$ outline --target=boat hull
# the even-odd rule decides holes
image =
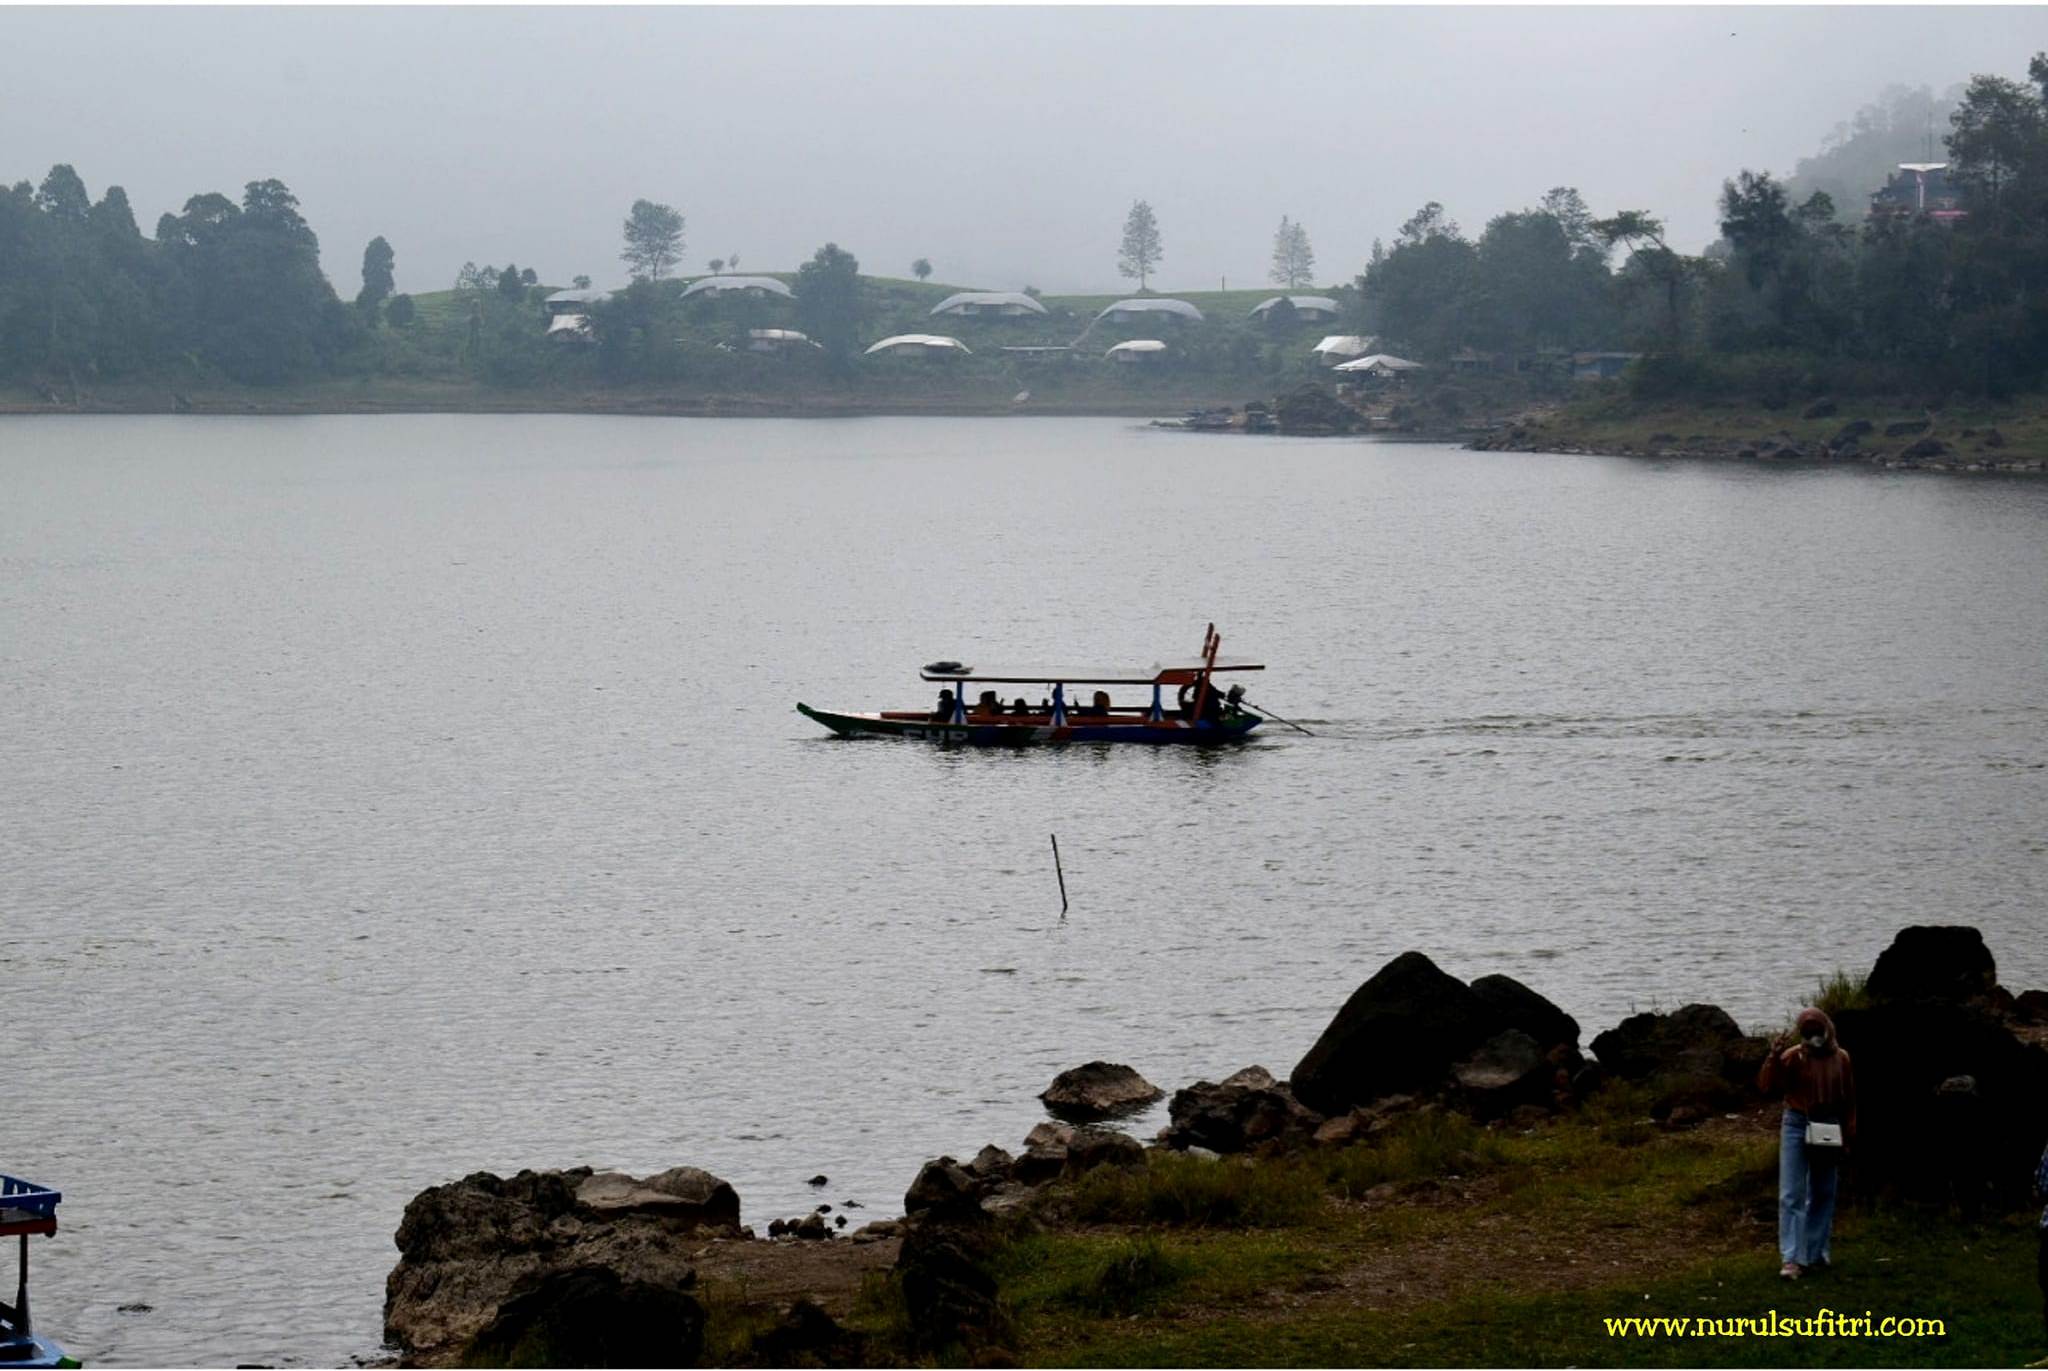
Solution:
[[[850,713],[820,710],[798,703],[797,711],[842,737],[889,736],[966,746],[1009,747],[1072,743],[1120,743],[1150,745],[1207,745],[1238,741],[1246,737],[1261,721],[1255,716],[1242,715],[1217,721],[1199,721],[1191,725],[1175,718],[1155,723],[1143,720],[1105,722],[1070,716],[1067,725],[1056,727],[1031,721],[950,723],[927,720],[890,718],[876,713]]]

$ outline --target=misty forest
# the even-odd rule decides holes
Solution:
[[[1946,100],[1895,87],[1787,177],[1743,168],[1725,182],[1718,203],[1720,237],[1697,257],[1673,249],[1655,209],[1590,206],[1569,186],[1497,215],[1471,235],[1436,202],[1420,207],[1334,296],[1343,317],[1317,329],[1284,304],[1253,320],[1243,308],[1213,309],[1205,325],[1176,330],[1165,368],[1251,384],[1314,371],[1303,336],[1339,328],[1378,336],[1384,349],[1435,364],[1458,355],[1537,359],[1601,350],[1642,355],[1624,379],[1639,397],[1763,396],[1799,390],[1875,394],[1935,388],[1995,398],[2038,385],[2048,367],[2048,56],[2035,56],[2024,81],[1979,74]],[[686,299],[675,269],[687,240],[681,211],[642,199],[624,223],[625,290],[595,293],[570,347],[550,337],[546,296],[573,283],[545,281],[514,263],[465,267],[453,290],[415,297],[393,292],[394,245],[376,237],[363,249],[360,290],[344,300],[323,269],[318,238],[283,181],[252,180],[239,198],[200,192],[144,236],[118,184],[94,197],[70,164],[0,193],[0,375],[55,400],[126,379],[192,386],[221,381],[265,387],[328,377],[448,378],[497,387],[625,384],[773,388],[853,384],[901,362],[860,356],[875,337],[927,327],[930,304],[955,287],[929,283],[931,259],[904,264],[916,279],[875,274],[834,243],[780,280],[789,294],[717,293]],[[1031,345],[1108,344],[1161,326],[1107,331],[1090,321],[1103,300],[1073,296],[1018,319],[969,321],[959,332],[976,351],[950,366],[1012,375]],[[1865,202],[1899,161],[1922,154],[1937,115],[1963,215],[1865,212]],[[1171,262],[1171,228],[1140,200],[1126,217],[1117,266],[1143,293]],[[1273,284],[1292,291],[1314,283],[1309,228],[1282,216],[1273,244]],[[765,361],[746,352],[749,329],[796,328],[813,344]],[[712,261],[714,272],[740,269],[736,254]]]

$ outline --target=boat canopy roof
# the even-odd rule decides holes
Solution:
[[[920,674],[925,681],[977,682],[991,684],[1144,685],[1180,685],[1196,680],[1209,666],[1200,660],[1179,664],[1156,664],[1146,667],[1082,667],[974,666],[948,662],[934,663],[923,668]],[[1262,671],[1265,665],[1241,659],[1219,658],[1212,669],[1217,672]]]

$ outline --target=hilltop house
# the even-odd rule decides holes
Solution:
[[[793,293],[787,285],[773,277],[727,275],[701,278],[688,286],[681,292],[681,298],[687,299],[705,295],[720,297],[731,294],[793,298]]]
[[[1030,315],[1045,315],[1049,312],[1040,301],[1027,294],[1019,292],[960,292],[946,298],[930,311],[932,316],[981,317],[1018,317]]]
[[[1333,367],[1347,360],[1370,354],[1378,344],[1378,337],[1369,335],[1333,335],[1325,337],[1310,350],[1323,365]]]
[[[1249,311],[1249,317],[1263,319],[1280,304],[1283,299],[1290,303],[1298,319],[1305,322],[1333,322],[1340,313],[1339,303],[1333,298],[1315,295],[1288,295],[1270,297]]]
[[[1117,324],[1137,322],[1150,316],[1165,316],[1170,319],[1202,323],[1204,316],[1198,308],[1186,301],[1165,297],[1143,297],[1120,300],[1104,308],[1096,317],[1096,321]]]

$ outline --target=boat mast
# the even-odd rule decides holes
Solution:
[[[1211,679],[1220,646],[1220,638],[1211,622],[1206,629],[1203,650],[1204,669],[1198,678],[1197,689],[1189,722],[1191,728],[1199,725],[1206,699],[1211,688]]]

